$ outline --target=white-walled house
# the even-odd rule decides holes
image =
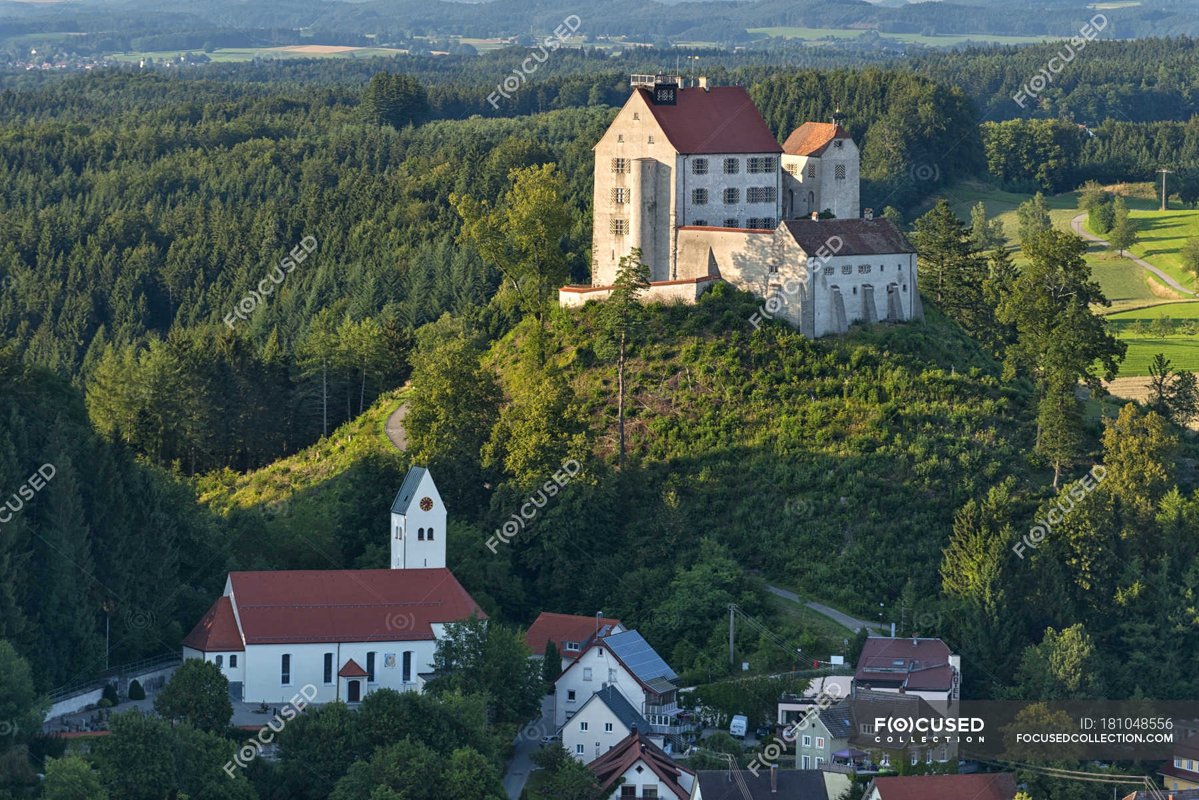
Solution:
[[[614,685],[609,685],[591,696],[582,706],[559,730],[563,747],[577,760],[588,763],[598,758],[635,731],[639,731],[660,748],[663,744],[663,737],[649,734],[650,724],[629,702]]]
[[[650,725],[645,734],[669,735],[681,733],[686,727],[679,717],[676,681],[678,676],[637,631],[631,630],[594,640],[565,670],[555,683],[555,726],[560,730],[596,693],[612,685]]]
[[[601,788],[613,800],[624,798],[667,800],[686,800],[697,796],[696,774],[675,762],[641,732],[635,731],[599,758],[588,764]]]
[[[526,632],[525,640],[534,657],[544,657],[548,645],[552,642],[560,657],[563,670],[583,652],[593,639],[626,631],[620,620],[605,618],[601,612],[594,617],[547,612],[542,612]]]
[[[390,510],[391,569],[230,572],[223,593],[183,642],[183,658],[202,658],[218,665],[229,680],[234,700],[281,704],[308,684],[317,690],[311,702],[347,701],[353,703],[378,687],[419,692],[432,666],[436,645],[450,622],[486,616],[445,565],[446,510],[428,471],[416,466],[408,474]]]

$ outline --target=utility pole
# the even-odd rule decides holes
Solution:
[[[1160,211],[1167,211],[1166,174],[1172,174],[1172,171],[1166,168],[1162,168],[1157,171],[1162,174],[1161,195],[1161,202]]]
[[[729,661],[730,665],[735,664],[734,648],[735,632],[735,604],[729,604]]]

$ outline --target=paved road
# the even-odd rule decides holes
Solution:
[[[775,595],[793,602],[801,604],[814,611],[831,619],[845,627],[855,632],[864,627],[870,632],[879,633],[887,633],[886,629],[878,623],[861,620],[850,616],[828,606],[812,601],[806,601],[794,592],[771,585],[767,585],[767,590]]]
[[[403,425],[403,421],[407,414],[409,407],[405,401],[391,414],[387,420],[385,428],[387,436],[396,448],[402,451],[407,450],[407,435]]]
[[[523,726],[517,735],[513,757],[506,766],[503,778],[503,784],[510,800],[519,800],[527,780],[534,767],[531,756],[539,749],[541,737],[553,733],[554,695],[546,695],[542,700],[542,712],[539,718]]]
[[[1126,252],[1125,256],[1138,265],[1155,275],[1174,290],[1184,295],[1199,296],[1199,293],[1186,288],[1177,282],[1174,278],[1143,259],[1134,256]],[[1071,220],[1071,226],[1076,234],[1087,240],[1099,243],[1106,247],[1111,247],[1109,242],[1086,231],[1082,227],[1087,214],[1079,214]]]

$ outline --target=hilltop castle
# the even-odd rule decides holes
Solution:
[[[859,149],[839,123],[803,123],[780,145],[743,87],[711,87],[703,77],[692,87],[675,77],[634,75],[629,99],[595,147],[592,286],[564,286],[559,293],[560,304],[569,306],[607,297],[622,258],[638,247],[652,274],[647,299],[692,302],[714,281],[721,279],[764,298],[769,316],[784,319],[810,337],[844,333],[853,322],[904,321],[923,316],[918,295],[916,253],[893,222],[859,211]],[[833,215],[833,219],[816,219],[822,211]]]

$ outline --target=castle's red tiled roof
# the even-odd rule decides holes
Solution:
[[[319,571],[230,572],[230,584],[247,644],[307,643],[433,640],[432,624],[455,622],[472,616],[487,617],[447,568],[431,569],[387,569]]]
[[[708,154],[781,153],[780,147],[747,91],[742,87],[722,87],[677,89],[675,105],[654,105],[652,91],[643,87],[638,89],[667,138],[680,154]]]
[[[805,122],[793,131],[784,143],[783,150],[787,155],[808,156],[816,156],[821,154],[824,150],[834,139],[843,138],[850,138],[848,132],[838,124],[831,123]]]
[[[221,595],[183,641],[183,646],[203,652],[232,651],[243,651],[244,647],[229,597]]]
[[[525,636],[526,643],[534,655],[544,655],[548,641],[553,641],[560,655],[570,658],[577,658],[584,646],[597,632],[597,617],[564,614],[549,612],[542,612],[530,627]],[[610,632],[613,626],[623,626],[619,619],[599,618],[600,633]],[[563,641],[580,642],[579,651],[564,652]]]

